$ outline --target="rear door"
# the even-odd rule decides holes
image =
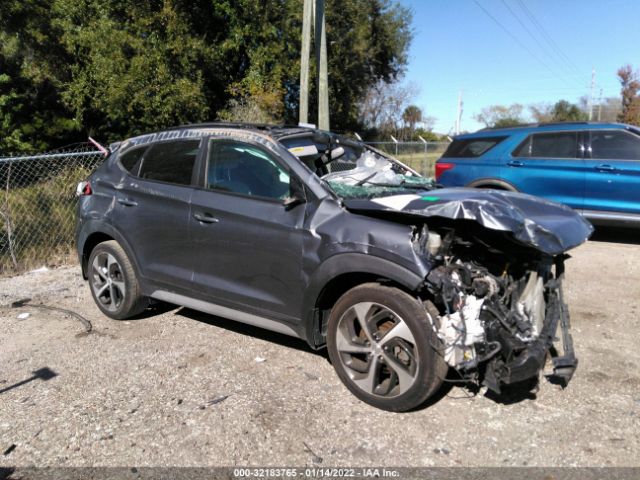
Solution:
[[[590,140],[586,162],[587,168],[586,181],[585,210],[590,211],[621,212],[636,214],[640,214],[640,135],[624,130],[605,130],[595,129],[590,131]]]
[[[193,239],[193,253],[195,257],[193,288],[213,302],[226,307],[298,322],[302,299],[302,230],[305,208],[304,204],[287,209],[282,201],[289,196],[292,174],[276,156],[261,146],[231,139],[210,139],[202,188],[194,190],[190,220]]]
[[[504,178],[516,187],[518,191],[547,198],[567,205],[575,209],[582,209],[585,189],[585,176],[583,156],[583,133],[576,131],[566,131],[564,132],[534,133],[528,136],[511,154],[511,158],[506,161],[503,172]]]
[[[114,206],[114,222],[120,232],[125,238],[132,249],[140,267],[141,274],[148,279],[168,285],[186,288],[190,287],[192,261],[188,231],[191,196],[193,192],[194,169],[199,152],[200,139],[162,141],[147,147],[140,157],[139,151],[128,156],[124,155],[120,162],[131,172],[117,187],[116,202]]]

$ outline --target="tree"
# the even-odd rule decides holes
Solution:
[[[411,136],[413,136],[417,124],[422,122],[423,117],[421,109],[415,105],[408,105],[405,109],[402,115],[402,118],[405,124],[408,125]]]
[[[372,137],[387,138],[391,135],[398,136],[403,118],[403,113],[417,93],[418,89],[415,85],[398,82],[388,83],[381,79],[379,82],[369,88],[360,104],[360,124],[365,128],[371,131]]]
[[[587,113],[583,111],[576,105],[564,100],[560,100],[551,108],[551,121],[556,122],[575,122],[586,121],[588,117]]]
[[[532,118],[536,123],[542,123],[551,122],[553,117],[552,110],[553,106],[547,103],[536,103],[528,106],[529,111]]]
[[[474,118],[478,121],[482,123],[487,127],[492,128],[497,128],[521,125],[525,122],[522,118],[523,106],[520,104],[513,104],[509,106],[495,105],[483,108],[480,113],[475,115]]]
[[[3,0],[0,16],[0,150],[42,149],[95,135],[105,142],[177,124],[219,118],[260,119],[277,122],[297,123],[302,5],[301,0],[14,0]],[[360,127],[359,107],[370,88],[380,82],[393,83],[402,76],[407,63],[407,53],[412,36],[410,12],[396,0],[327,0],[327,29],[331,123],[334,130],[354,130]],[[310,116],[316,115],[316,102],[311,102]]]
[[[638,93],[640,90],[640,83],[637,73],[633,71],[631,65],[625,65],[618,70],[617,75],[621,85],[622,109],[618,118],[622,122],[636,125],[640,125],[640,100]]]

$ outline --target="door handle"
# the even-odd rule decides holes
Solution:
[[[594,168],[598,171],[605,172],[611,172],[616,170],[616,168],[610,165],[606,164],[602,164],[597,166]]]
[[[524,166],[524,163],[521,161],[511,161],[507,162],[507,165],[513,167],[520,167]]]
[[[211,224],[220,222],[218,221],[220,220],[207,214],[194,213],[193,217],[200,222],[205,223]]]
[[[126,199],[120,198],[116,201],[121,204],[125,206],[136,206],[139,204],[135,201],[130,199]]]

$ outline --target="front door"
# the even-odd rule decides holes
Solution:
[[[192,199],[190,222],[195,261],[193,288],[211,301],[227,307],[298,322],[303,293],[301,273],[302,263],[302,228],[305,207],[303,203],[287,210],[283,202],[290,192],[290,172],[275,156],[262,147],[244,142],[227,139],[210,139],[209,144],[203,186],[195,190]]]
[[[586,182],[585,211],[598,211],[640,214],[640,136],[624,130],[591,130],[590,135],[591,139],[588,151]]]

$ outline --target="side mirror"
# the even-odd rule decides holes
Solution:
[[[290,193],[288,197],[283,200],[283,204],[286,210],[289,210],[300,204],[306,203],[306,197],[303,185],[297,178],[292,176],[290,182]]]

